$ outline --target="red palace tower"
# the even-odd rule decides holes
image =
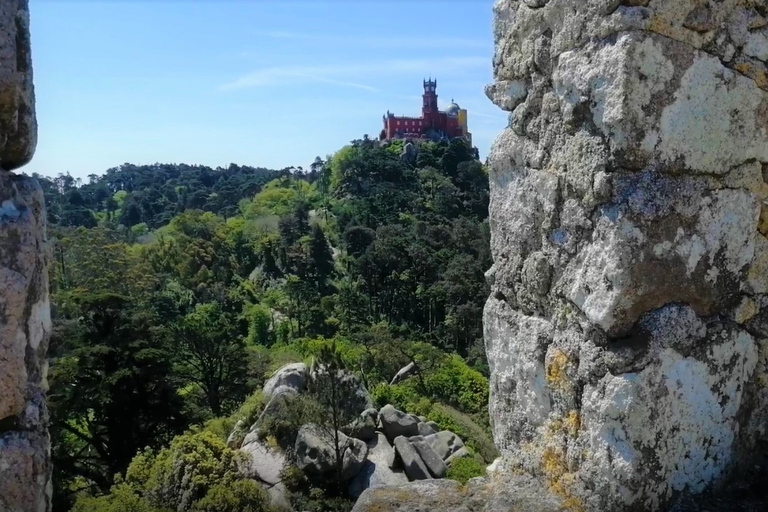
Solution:
[[[457,138],[461,137],[466,138],[471,145],[471,135],[468,131],[467,124],[467,111],[453,101],[445,111],[439,111],[436,91],[437,81],[430,79],[423,82],[424,91],[423,96],[422,113],[420,117],[406,117],[396,116],[389,112],[383,117],[384,127],[380,134],[380,140],[404,139],[409,138],[424,139]]]

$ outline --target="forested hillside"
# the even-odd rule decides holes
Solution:
[[[362,379],[379,405],[392,404],[446,423],[464,436],[481,459],[492,458],[494,449],[488,435],[486,366],[482,344],[481,310],[488,293],[483,274],[490,266],[487,173],[464,141],[420,144],[416,161],[401,157],[401,142],[385,147],[367,139],[355,141],[324,161],[318,158],[306,171],[300,168],[277,171],[231,165],[227,169],[185,165],[121,166],[82,183],[68,175],[40,180],[45,191],[55,263],[50,278],[53,295],[54,333],[51,344],[50,399],[57,510],[120,510],[145,498],[136,476],[147,463],[131,462],[139,452],[159,454],[178,435],[174,450],[205,432],[223,443],[237,419],[251,418],[261,406],[256,391],[279,365],[314,356],[332,342],[347,367]],[[225,493],[249,493],[236,485],[219,486],[212,481],[194,510],[228,510],[199,504],[219,499],[245,503]],[[419,366],[418,377],[390,387],[389,382],[401,367],[413,362]],[[323,507],[304,504],[306,510],[331,510]],[[133,505],[131,510],[164,510]]]

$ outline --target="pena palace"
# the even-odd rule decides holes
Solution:
[[[472,141],[467,126],[467,110],[461,108],[453,101],[445,111],[439,111],[436,91],[437,81],[430,79],[423,82],[424,90],[421,117],[406,117],[396,116],[389,112],[383,117],[384,127],[380,134],[380,140],[404,139],[440,139],[465,138],[471,146]]]

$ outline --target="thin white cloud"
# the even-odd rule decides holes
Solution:
[[[349,35],[333,35],[275,30],[273,31],[263,31],[255,32],[258,36],[277,39],[304,41],[318,43],[335,43],[348,45],[350,44],[360,47],[384,48],[388,49],[399,48],[445,49],[450,48],[477,49],[492,49],[494,43],[490,40],[455,37],[428,37],[424,36],[410,37],[409,36],[392,38],[375,37],[347,34]]]
[[[263,68],[245,75],[220,87],[221,90],[235,90],[247,88],[277,86],[296,83],[297,79],[314,82],[326,83],[355,88],[376,92],[377,88],[365,83],[365,79],[384,74],[412,72],[427,70],[434,75],[444,73],[452,73],[488,65],[488,59],[484,57],[448,57],[436,59],[402,59],[383,61],[371,61],[321,66],[282,66]]]

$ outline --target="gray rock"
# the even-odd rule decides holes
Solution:
[[[341,429],[347,435],[364,441],[368,441],[372,439],[376,436],[376,430],[378,422],[378,410],[371,408],[364,411],[357,420]]]
[[[297,392],[301,392],[306,386],[308,375],[308,371],[307,367],[304,363],[298,362],[285,365],[273,373],[272,377],[264,384],[262,392],[264,396],[265,401],[269,401],[274,395],[291,390]]]
[[[270,499],[270,504],[275,512],[294,512],[294,509],[290,502],[289,496],[289,492],[285,485],[281,482],[266,488]]]
[[[513,475],[503,480],[473,479],[464,486],[453,480],[437,480],[415,481],[401,486],[371,488],[364,492],[357,501],[352,512],[530,512],[566,512],[573,509],[567,508],[561,499],[549,491],[545,485],[529,476]]]
[[[404,436],[398,436],[394,441],[395,452],[402,463],[405,473],[410,480],[423,480],[432,478],[430,474],[429,470],[412,444]]]
[[[390,382],[390,385],[394,385],[408,378],[416,373],[417,368],[416,363],[412,362],[400,369]]]
[[[368,459],[359,474],[350,482],[349,491],[351,497],[357,499],[364,490],[373,487],[397,485],[408,483],[408,477],[400,470],[393,470],[395,451],[385,436],[381,433],[377,433],[376,438],[368,442]]]
[[[51,508],[51,451],[48,430],[48,415],[45,399],[48,365],[47,349],[52,328],[48,276],[51,242],[46,235],[46,215],[42,190],[36,180],[0,170],[0,511],[46,512]],[[15,72],[16,64],[24,66],[28,44],[26,2],[0,2],[0,148],[4,165],[14,166],[26,158],[17,144],[22,144],[24,125],[27,114],[23,109],[26,71]],[[22,110],[7,110],[12,105]]]
[[[505,461],[532,474],[550,474],[543,464],[547,454],[563,454],[558,472],[567,472],[567,494],[586,511],[668,510],[677,492],[703,493],[728,481],[744,481],[761,456],[754,447],[768,441],[768,393],[755,394],[768,380],[762,325],[768,315],[768,187],[764,178],[768,154],[768,48],[763,7],[757,16],[751,4],[670,0],[592,1],[574,0],[496,1],[494,83],[487,90],[490,99],[510,114],[510,126],[499,135],[489,155],[491,250],[494,263],[488,275],[491,290],[484,312],[484,339],[490,369],[490,407],[494,438]],[[537,432],[557,432],[554,440]]]
[[[31,160],[37,144],[37,124],[35,112],[35,98],[30,43],[28,0],[5,1],[0,13],[0,84],[0,161],[0,169],[8,171],[21,167]]]
[[[445,465],[450,466],[452,462],[458,459],[463,458],[471,457],[470,452],[466,448],[462,447],[445,459]]]
[[[416,450],[427,467],[431,475],[435,478],[443,478],[447,472],[447,467],[441,456],[436,453],[424,438],[425,437],[419,435],[409,438],[409,441]]]
[[[295,450],[298,467],[309,474],[325,477],[332,477],[336,471],[336,456],[335,437],[333,432],[313,424],[307,424],[300,428],[295,444]],[[343,464],[342,471],[342,479],[346,481],[351,479],[359,473],[366,459],[368,448],[363,441],[348,436],[338,431],[339,447],[344,449],[342,457]]]
[[[464,447],[463,441],[455,434],[449,431],[440,431],[438,433],[426,436],[425,438],[435,452],[444,460],[451,456],[455,452]]]
[[[425,423],[436,432],[438,432],[440,431],[440,427],[439,426],[436,422],[432,421],[426,421],[423,423]]]
[[[238,449],[242,444],[243,440],[246,435],[246,430],[247,426],[243,420],[238,420],[235,425],[232,431],[227,440],[227,446],[232,449]]]
[[[373,402],[369,392],[365,387],[361,380],[352,372],[345,370],[339,370],[339,374],[334,378],[336,378],[340,388],[345,390],[345,400],[343,404],[344,414],[350,416],[359,414],[363,411],[373,408]],[[319,365],[313,365],[310,371],[310,380],[317,383],[317,379],[326,374],[326,369]]]
[[[240,449],[241,452],[247,455],[247,464],[241,468],[241,473],[250,478],[259,480],[270,485],[275,485],[281,481],[281,473],[286,465],[286,460],[285,456],[282,452],[267,446],[259,440],[255,433],[251,433],[246,436]]]
[[[379,417],[381,424],[383,430],[388,439],[393,440],[399,436],[403,436],[410,437],[419,433],[418,426],[419,421],[418,418],[406,414],[394,408],[394,406],[388,404],[379,411]]]
[[[436,433],[435,429],[424,421],[420,421],[417,425],[418,429],[418,435],[425,437]]]

